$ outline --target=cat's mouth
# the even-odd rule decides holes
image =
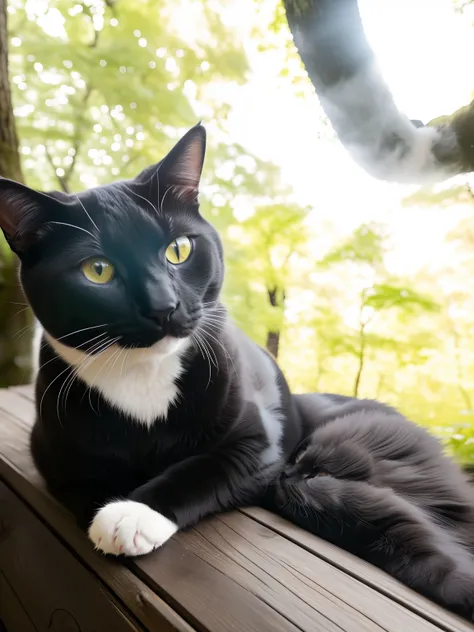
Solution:
[[[153,355],[158,354],[162,356],[166,356],[176,352],[186,346],[187,342],[186,338],[178,338],[167,335],[161,339],[157,342],[147,347],[142,347],[142,356],[145,357],[149,354],[153,356]]]
[[[125,331],[120,332],[120,339],[117,344],[121,347],[126,348],[149,348],[154,346],[161,342],[169,340],[181,340],[188,337],[194,330],[198,323],[197,322],[184,326],[177,326],[169,323],[166,327],[144,328],[140,330]]]
[[[123,334],[117,344],[123,348],[139,348],[144,349],[152,347],[160,343],[165,343],[169,340],[178,340],[187,336],[183,335],[177,335],[174,333],[164,331],[162,332],[138,332],[131,334]]]

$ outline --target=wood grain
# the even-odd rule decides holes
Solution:
[[[299,547],[311,552],[316,556],[328,562],[348,575],[371,587],[390,599],[434,623],[441,629],[451,632],[473,632],[474,627],[461,618],[451,613],[405,586],[389,575],[381,570],[329,543],[308,533],[302,529],[275,515],[261,508],[242,509],[242,513],[250,517],[273,531],[298,544]]]
[[[180,536],[187,546],[205,559],[211,558],[213,565],[223,573],[230,575],[248,589],[270,603],[272,607],[295,624],[301,630],[330,631],[338,629],[365,632],[384,630],[388,632],[398,632],[402,626],[420,631],[432,631],[438,628],[333,566],[272,531],[239,513],[224,514],[211,521],[204,522],[194,530]]]
[[[54,632],[64,632],[68,630],[80,632],[92,632],[109,629],[115,632],[138,632],[139,628],[120,610],[112,596],[73,556],[6,486],[0,483],[0,502],[4,537],[0,538],[0,570],[3,586],[13,593],[17,612],[12,620],[11,603],[8,609],[5,600],[0,616],[5,622],[7,629],[22,630],[26,612],[30,624],[37,630],[50,630]],[[15,625],[8,625],[9,620]]]

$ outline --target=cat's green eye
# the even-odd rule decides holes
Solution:
[[[91,283],[102,285],[109,283],[114,276],[115,270],[112,264],[104,258],[91,258],[83,263],[81,268],[84,275]]]
[[[192,242],[187,236],[183,236],[176,239],[170,243],[166,250],[165,255],[168,262],[174,265],[180,264],[184,262],[188,259],[191,254],[192,250]]]

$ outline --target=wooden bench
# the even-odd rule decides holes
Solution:
[[[33,392],[30,386],[0,391],[0,632],[124,632],[147,630],[161,632],[342,632],[432,632],[439,631],[472,632],[473,627],[414,593],[380,571],[327,543],[260,509],[252,509],[221,515],[177,536],[151,555],[123,563],[97,554],[66,511],[50,497],[33,465],[28,448],[28,435],[34,416]]]

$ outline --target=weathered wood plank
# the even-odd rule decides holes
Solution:
[[[229,575],[270,605],[305,632],[318,631],[346,630],[352,632],[371,632],[376,631],[397,632],[404,627],[415,631],[433,630],[438,628],[316,556],[312,555],[292,542],[239,513],[232,513],[219,516],[211,521],[204,521],[195,529],[181,535],[181,540],[185,546],[204,559],[209,560],[223,575]]]
[[[0,632],[7,632],[7,630],[18,630],[22,632],[37,632],[37,630],[31,621],[21,602],[3,572],[0,569]]]
[[[0,534],[0,571],[3,581],[15,595],[16,614],[4,603],[0,615],[9,629],[19,630],[26,612],[31,623],[38,630],[54,630],[61,632],[67,629],[76,629],[82,632],[110,629],[116,632],[138,632],[139,628],[130,621],[117,606],[113,598],[99,581],[86,570],[74,557],[5,485],[0,482],[1,529]],[[23,609],[23,613],[19,612],[19,605]]]
[[[29,431],[33,422],[35,414],[35,406],[31,388],[27,390],[19,391],[15,389],[8,389],[0,390],[0,409],[6,413],[12,415]]]
[[[346,574],[355,578],[412,611],[417,613],[447,632],[472,632],[474,627],[463,619],[449,612],[405,586],[386,573],[362,560],[325,541],[315,537],[302,529],[269,512],[259,508],[242,509],[242,513],[251,517],[261,524],[294,542],[300,547],[312,552],[316,556],[343,570]]]

